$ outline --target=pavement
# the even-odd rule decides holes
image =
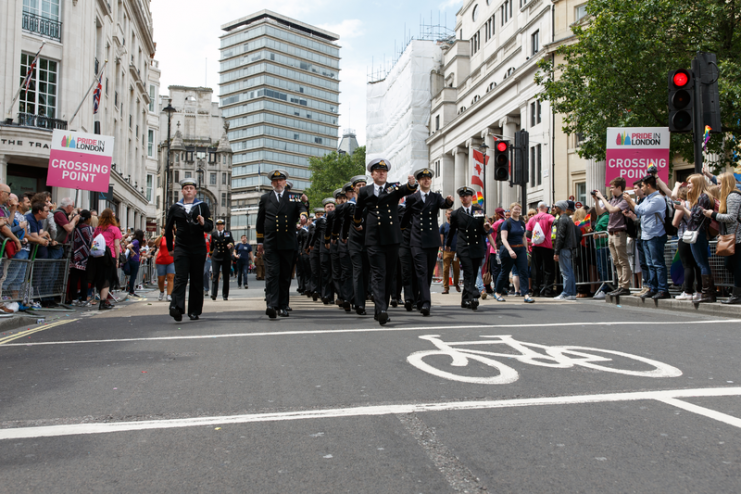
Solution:
[[[139,301],[128,301],[111,311],[71,311],[50,322],[0,336],[0,493],[43,492],[427,493],[542,492],[738,493],[741,489],[741,374],[737,364],[741,338],[741,318],[592,301],[523,303],[514,297],[502,304],[487,298],[476,312],[459,308],[461,294],[433,295],[432,317],[390,308],[392,321],[382,328],[369,316],[363,317],[295,295],[290,318],[270,320],[264,314],[262,284],[250,279],[250,290],[232,288],[228,301],[207,299],[201,320],[174,322],[152,291]]]

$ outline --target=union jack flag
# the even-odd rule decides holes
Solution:
[[[102,91],[102,74],[101,74],[96,88],[95,89],[93,94],[94,98],[93,105],[94,103],[94,114],[97,114],[99,108]]]
[[[37,53],[30,66],[28,67],[27,72],[25,79],[23,83],[24,91],[27,92],[29,88],[35,72],[35,68],[39,58],[41,50],[43,47],[43,43],[42,46]]]

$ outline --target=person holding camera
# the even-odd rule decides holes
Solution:
[[[197,181],[191,177],[180,180],[182,199],[171,206],[168,212],[165,230],[166,245],[169,252],[173,252],[175,268],[175,278],[169,311],[170,316],[179,322],[185,312],[185,293],[189,277],[190,281],[188,315],[191,320],[197,320],[202,312],[204,295],[203,278],[203,272],[207,250],[204,234],[212,231],[213,223],[208,204],[196,198],[197,192]],[[177,237],[173,235],[177,228]]]
[[[623,196],[626,184],[624,177],[617,177],[610,182],[609,188],[611,197],[609,202],[598,189],[593,191],[591,195],[597,199],[595,206],[598,216],[602,215],[605,211],[609,212],[609,220],[607,230],[609,236],[608,241],[608,247],[618,274],[618,288],[608,294],[612,296],[630,295],[630,288],[632,273],[628,253],[628,237],[626,221],[630,221],[623,213],[631,208]]]

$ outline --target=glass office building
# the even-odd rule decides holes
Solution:
[[[221,26],[224,33],[220,39],[220,104],[223,115],[229,125],[228,138],[233,151],[232,188],[232,230],[235,235],[247,234],[252,244],[256,241],[254,228],[259,197],[270,189],[269,171],[277,168],[286,169],[296,192],[310,187],[309,158],[323,156],[336,150],[338,141],[339,75],[339,48],[337,35],[270,11],[264,10]]]

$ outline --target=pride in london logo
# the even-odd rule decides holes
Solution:
[[[616,144],[619,146],[625,145],[626,146],[630,146],[631,144],[631,139],[630,135],[628,135],[626,131],[622,133],[618,133],[617,135]]]
[[[61,142],[61,146],[64,148],[70,148],[72,149],[77,147],[76,144],[75,139],[70,136],[63,136],[63,138]]]

